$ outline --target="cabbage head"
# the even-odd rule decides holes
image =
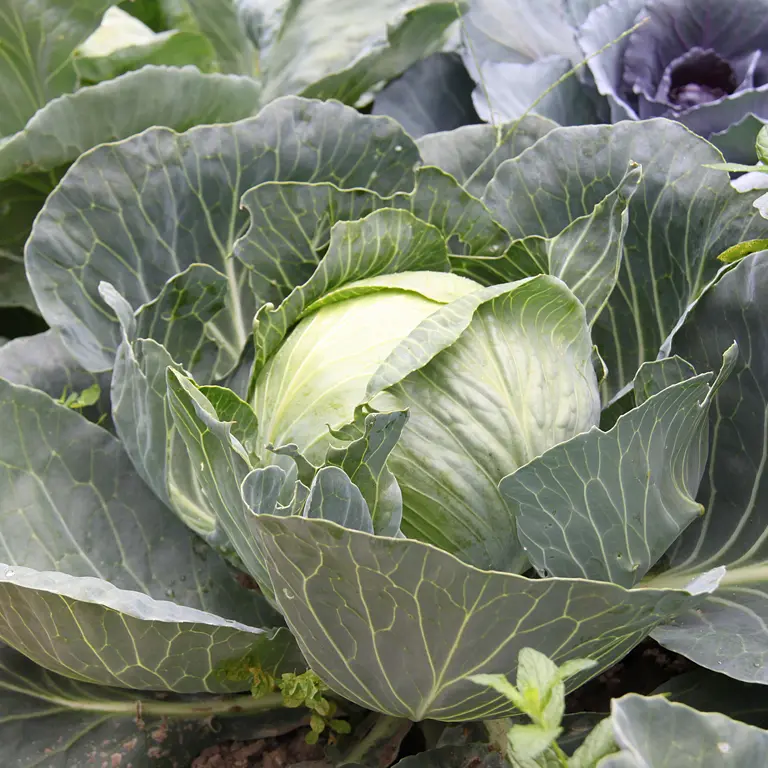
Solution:
[[[535,112],[564,124],[646,119],[658,116],[676,120],[717,145],[730,161],[752,162],[751,143],[768,115],[768,59],[765,52],[766,5],[758,0],[473,0],[466,22],[464,61],[478,85],[473,98],[481,118],[509,120],[517,118],[570,68],[585,61],[585,67],[536,104]]]
[[[557,664],[589,657],[594,665],[570,665],[569,691],[614,663],[650,634],[713,670],[753,682],[768,682],[759,660],[766,644],[767,550],[754,534],[767,528],[760,457],[765,433],[767,259],[761,251],[724,266],[719,254],[765,235],[753,193],[734,190],[713,146],[670,119],[558,128],[536,116],[507,129],[478,125],[413,140],[397,123],[332,102],[284,96],[247,119],[176,132],[160,126],[93,149],[74,162],[44,204],[25,248],[25,271],[50,330],[0,347],[0,705],[20,716],[0,721],[0,739],[26,760],[45,738],[74,764],[86,764],[98,732],[98,749],[122,754],[147,740],[135,737],[136,700],[150,729],[170,714],[169,730],[224,711],[275,728],[288,717],[277,689],[315,705],[313,727],[334,728],[330,704],[317,712],[319,691],[351,713],[369,709],[398,733],[403,720],[461,722],[511,716],[515,706],[491,686],[470,682],[479,675],[514,675],[522,648],[534,648]],[[52,696],[65,713],[37,716]]]
[[[498,486],[501,479],[548,449],[598,424],[599,396],[584,308],[573,298],[549,310],[547,323],[536,322],[534,313],[548,312],[539,295],[523,282],[498,286],[485,295],[480,284],[461,276],[437,272],[406,272],[351,282],[306,308],[299,322],[255,377],[253,401],[260,446],[295,444],[309,461],[322,465],[334,432],[352,423],[359,406],[375,412],[405,412],[409,417],[387,463],[402,493],[402,532],[408,537],[428,542],[482,566],[519,571],[526,559],[517,541],[513,512],[507,508]],[[551,301],[564,289],[554,284],[540,291]],[[437,344],[427,346],[425,339],[440,329],[446,334]],[[266,453],[267,462],[277,463],[277,456]],[[448,324],[458,314],[460,323]]]

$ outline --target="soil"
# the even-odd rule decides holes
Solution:
[[[191,764],[191,768],[262,768],[283,768],[301,763],[310,763],[323,760],[324,754],[322,746],[306,744],[305,737],[309,729],[303,728],[277,738],[261,739],[249,742],[233,742],[222,744],[205,749]]]

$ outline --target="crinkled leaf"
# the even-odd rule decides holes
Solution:
[[[326,459],[327,463],[341,468],[360,491],[367,504],[374,530],[380,535],[394,536],[399,532],[402,515],[402,495],[397,481],[387,466],[387,461],[405,426],[408,416],[407,412],[373,413],[365,416],[362,436],[340,448],[330,447]]]
[[[174,423],[196,469],[196,474],[204,492],[203,496],[208,514],[220,525],[246,569],[267,593],[271,593],[271,585],[258,544],[248,527],[254,513],[244,499],[240,487],[251,469],[241,447],[233,442],[230,424],[219,421],[213,407],[190,379],[171,369],[167,370],[168,400]]]
[[[185,270],[169,279],[155,299],[139,308],[135,318],[135,337],[139,339],[152,339],[162,345],[174,361],[195,375],[207,380],[219,378],[228,373],[237,361],[239,353],[230,346],[226,333],[230,328],[216,326],[217,316],[226,308],[226,297],[229,287],[226,276],[205,264],[193,264]]]
[[[704,513],[704,508],[695,500],[707,457],[707,419],[713,398],[735,366],[738,352],[735,346],[726,352],[720,373],[713,382],[707,373],[666,388],[617,420],[616,425],[607,433],[595,428],[553,448],[502,480],[500,488],[511,507],[516,510],[519,537],[530,559],[540,573],[608,581],[630,587],[638,583],[692,521]]]
[[[265,82],[265,98],[270,100],[278,96],[300,92],[307,96],[326,99],[333,98],[353,105],[363,93],[379,83],[396,77],[414,62],[441,47],[445,30],[457,17],[460,11],[456,3],[438,0],[379,0],[374,7],[351,0],[300,0],[291,4],[290,11],[284,15],[280,29],[261,63],[262,72]]]
[[[605,758],[600,764],[601,768],[642,768],[649,766],[692,768],[713,768],[717,767],[760,768],[768,759],[768,732],[733,720],[718,713],[702,713],[681,704],[671,703],[659,696],[643,697],[636,694],[630,694],[612,702],[611,719],[616,740],[622,750],[621,755]]]
[[[694,612],[689,612],[659,630],[657,638],[662,644],[695,660],[698,664],[746,681],[766,682],[766,623],[768,619],[768,557],[764,471],[768,443],[766,436],[768,392],[768,337],[763,296],[768,292],[768,253],[762,252],[743,259],[703,296],[673,340],[672,350],[701,370],[714,363],[721,348],[736,339],[740,352],[734,371],[718,392],[710,416],[710,458],[697,499],[706,509],[704,517],[689,527],[667,557],[672,569],[657,576],[659,583],[682,583],[713,567],[726,566],[727,572],[720,589]]]
[[[399,195],[393,201],[394,207],[407,209],[440,230],[446,240],[450,241],[451,253],[484,256],[502,252],[510,242],[509,234],[494,220],[486,207],[457,183],[446,171],[433,167],[422,167],[417,171],[415,188],[411,196]]]
[[[415,152],[404,133],[391,121],[359,114],[341,105],[289,98],[270,104],[257,117],[232,124],[200,127],[181,135],[163,128],[153,128],[123,142],[99,147],[79,159],[47,202],[27,246],[27,266],[33,288],[49,324],[60,329],[66,345],[88,370],[111,368],[119,334],[114,318],[95,298],[98,284],[106,278],[135,308],[155,298],[169,278],[195,263],[209,264],[227,276],[230,283],[227,311],[221,313],[217,326],[228,316],[237,349],[243,349],[256,302],[243,265],[230,255],[234,243],[247,226],[247,213],[238,209],[241,194],[265,180],[323,181],[330,178],[341,187],[366,186],[384,195],[412,185]]]
[[[302,710],[274,709],[264,712],[254,711],[233,716],[226,712],[227,701],[219,698],[175,696],[135,692],[77,682],[44,670],[9,648],[0,646],[0,712],[0,739],[4,746],[6,764],[16,767],[79,768],[94,760],[107,761],[107,765],[146,765],[148,761],[175,761],[180,765],[189,765],[204,749],[229,740],[249,740],[279,736],[301,725],[305,718]],[[232,708],[250,703],[240,696],[231,700]]]
[[[332,227],[339,221],[355,221],[386,205],[384,199],[366,189],[342,189],[331,183],[266,182],[247,191],[242,198],[242,204],[250,213],[250,225],[245,233],[234,245],[235,256],[248,267],[254,292],[265,300],[278,304],[297,286],[309,279],[329,244]],[[416,155],[412,145],[404,151]]]
[[[639,406],[653,396],[674,385],[693,378],[697,375],[692,365],[677,355],[645,363],[640,367],[634,379],[633,386],[634,403]]]
[[[250,453],[255,455],[258,448],[254,440],[257,433],[257,418],[250,405],[241,399],[232,391],[220,386],[201,386],[199,389],[213,407],[220,421],[231,423],[231,433],[243,446]]]
[[[354,221],[382,208],[395,208],[409,211],[422,220],[438,228],[446,240],[458,240],[455,250],[475,254],[501,252],[509,242],[509,236],[492,218],[483,205],[460,187],[452,177],[434,167],[423,167],[416,170],[414,191],[386,198],[368,190],[356,189],[343,190],[330,183],[309,184],[279,182],[262,184],[244,194],[243,203],[251,215],[250,228],[234,245],[235,256],[251,270],[250,281],[255,293],[274,304],[282,301],[294,287],[306,281],[312,274],[329,245],[332,227],[339,221]],[[397,145],[395,152],[409,151],[407,146]]]
[[[389,116],[397,120],[414,139],[440,131],[449,131],[465,125],[479,123],[471,98],[473,83],[456,52],[440,52],[427,57],[409,67],[402,76],[389,83],[377,94],[372,109],[372,114]]]
[[[616,285],[624,252],[624,245],[629,219],[628,207],[641,179],[641,168],[630,168],[618,187],[597,204],[591,212],[574,220],[562,232],[550,238],[535,235],[515,241],[504,253],[494,257],[455,259],[457,271],[484,283],[504,282],[539,274],[550,274],[559,278],[568,285],[586,309],[589,322],[593,324],[604,307]]]
[[[455,130],[426,135],[416,142],[425,164],[437,166],[451,175],[471,194],[478,198],[482,197],[487,184],[493,177],[498,167],[505,161],[517,156],[557,126],[553,121],[537,116],[529,116],[510,125],[494,126],[487,125],[467,126]]]
[[[514,706],[500,695],[471,682],[466,675],[514,672],[520,648],[533,645],[559,663],[574,656],[600,659],[594,675],[621,657],[659,622],[699,599],[680,591],[626,590],[612,584],[562,579],[531,580],[512,574],[480,571],[431,546],[411,540],[379,537],[344,529],[328,521],[260,516],[253,521],[266,549],[277,600],[312,669],[336,692],[370,709],[416,720],[431,718],[447,722],[501,717],[514,712]],[[571,688],[585,681],[584,674],[572,679]]]
[[[609,371],[603,387],[606,402],[627,385],[643,361],[652,360],[684,312],[715,277],[720,266],[714,257],[736,242],[763,234],[764,227],[752,204],[756,193],[740,194],[733,189],[726,174],[702,167],[719,159],[718,153],[707,143],[671,121],[655,120],[614,125],[561,128],[552,132],[527,151],[499,168],[483,199],[496,219],[515,237],[556,236],[575,219],[591,212],[595,205],[619,185],[631,160],[642,165],[642,178],[629,206],[629,221],[618,284],[593,328],[593,338]]]
[[[287,481],[287,473],[280,467],[276,465],[270,465],[266,467],[254,469],[245,476],[241,484],[241,494],[246,504],[254,514],[280,514],[287,511],[279,506],[280,497]]]
[[[343,470],[334,466],[320,468],[313,481],[304,509],[304,517],[312,519],[323,519],[332,521],[344,527],[373,534],[374,530],[370,512],[362,493]]]

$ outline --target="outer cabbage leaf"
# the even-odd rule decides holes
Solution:
[[[261,711],[260,707],[274,706],[273,696],[258,701],[249,694],[232,699],[180,696],[134,692],[77,682],[44,670],[10,648],[0,646],[0,739],[6,752],[7,765],[24,766],[44,765],[59,768],[79,768],[96,759],[117,765],[147,765],[146,760],[175,761],[180,765],[189,765],[207,747],[229,740],[257,739],[278,736],[299,726],[306,719],[302,709]],[[231,715],[239,707],[242,715]]]
[[[596,428],[554,447],[502,481],[501,490],[516,513],[519,536],[533,564],[541,574],[607,581],[629,587],[638,583],[692,521],[705,512],[703,506],[695,501],[707,457],[708,441],[707,419],[713,398],[735,365],[738,352],[735,345],[726,354],[721,372],[714,381],[711,373],[685,380],[663,389],[620,418],[610,431],[602,432]]]
[[[180,135],[163,128],[152,129],[123,142],[100,147],[80,158],[45,204],[28,243],[26,257],[31,284],[49,324],[60,329],[64,342],[86,368],[96,370],[111,368],[120,333],[113,315],[94,301],[99,281],[108,279],[134,308],[154,299],[169,278],[194,263],[208,263],[226,275],[229,282],[228,305],[216,321],[220,336],[237,349],[243,349],[255,303],[270,286],[249,283],[244,265],[232,257],[233,243],[246,228],[247,214],[238,210],[242,192],[266,180],[322,181],[330,177],[342,187],[365,186],[385,195],[412,184],[413,166],[418,157],[412,142],[391,120],[363,116],[340,105],[288,98],[272,103],[255,118],[228,125],[200,127]],[[108,196],[113,202],[108,209],[94,204]],[[394,161],[388,151],[395,146],[402,148]]]
[[[648,765],[658,768],[713,768],[717,767],[758,768],[765,765],[768,758],[768,732],[733,720],[718,713],[701,713],[682,704],[668,702],[661,696],[643,697],[633,693],[612,702],[612,721],[615,739],[623,750],[617,755],[608,757],[599,763],[600,768],[643,768]]]
[[[113,5],[114,0],[6,0],[0,13],[0,46],[6,51],[0,62],[0,97],[4,105],[0,119],[0,136],[6,136],[22,128],[29,118],[49,100],[75,89],[77,76],[71,57],[76,46],[97,28],[106,9]]]
[[[96,86],[83,88],[72,94],[65,94],[47,103],[16,133],[0,141],[0,273],[0,303],[7,305],[22,305],[35,312],[39,311],[26,281],[22,256],[34,219],[70,163],[83,153],[101,143],[121,139],[155,125],[164,124],[181,131],[201,123],[235,120],[252,114],[256,110],[260,89],[255,82],[247,79],[203,74],[192,68],[147,67],[142,70]]]
[[[241,489],[251,469],[249,458],[240,444],[232,439],[230,424],[220,421],[213,406],[188,378],[168,367],[167,371],[168,403],[173,422],[195,468],[195,478],[203,492],[200,496],[204,513],[221,528],[248,573],[255,578],[264,593],[271,598],[273,591],[260,546],[248,528],[254,513]],[[273,507],[264,511],[271,515],[279,498],[276,491],[271,499]],[[287,482],[282,476],[277,482]]]
[[[389,116],[397,120],[412,137],[418,138],[426,134],[456,129],[462,126],[480,122],[471,100],[472,82],[456,52],[443,52],[434,54],[414,64],[398,78],[390,82],[377,94],[372,109],[372,114]]]
[[[512,674],[521,647],[534,645],[559,663],[578,656],[600,659],[592,675],[608,667],[642,639],[659,622],[701,599],[681,591],[627,590],[608,583],[561,579],[530,580],[513,574],[480,571],[431,546],[407,539],[385,538],[348,530],[328,521],[260,515],[253,522],[266,551],[277,600],[312,669],[337,693],[368,708],[417,721],[426,718],[453,721],[501,717],[514,712],[510,702],[496,692],[471,683],[465,676],[480,673]],[[571,678],[572,688],[584,682],[586,672]]]
[[[538,116],[529,116],[512,124],[495,127],[489,125],[467,126],[451,131],[445,131],[421,137],[418,142],[419,151],[425,163],[439,167],[454,177],[473,196],[481,198],[488,183],[493,177],[498,167],[506,160],[516,157],[555,127],[556,123]]]
[[[4,345],[0,351],[0,370],[4,379],[14,384],[28,386],[42,391],[57,400],[73,394],[79,394],[93,387],[98,387],[99,394],[96,402],[79,410],[89,420],[107,428],[111,427],[110,381],[108,375],[92,373],[84,370],[68,352],[59,339],[55,331],[50,330],[33,336],[17,338]]]
[[[609,371],[603,387],[606,402],[628,385],[642,362],[655,359],[661,346],[687,308],[716,276],[720,266],[715,257],[736,242],[761,236],[764,228],[752,204],[757,193],[740,194],[732,187],[726,174],[702,167],[722,160],[720,154],[709,144],[672,121],[660,120],[556,129],[519,156],[501,165],[483,197],[493,216],[515,237],[558,235],[573,220],[590,212],[596,204],[619,184],[631,159],[642,166],[642,179],[629,207],[629,223],[618,285],[593,327],[593,338]]]
[[[55,170],[59,173],[84,152],[100,144],[125,138],[159,124],[183,131],[200,124],[238,120],[255,112],[258,106],[260,91],[258,83],[248,78],[201,73],[193,67],[147,66],[141,70],[62,96],[47,103],[17,132],[0,143],[0,178],[5,179],[16,175]]]
[[[0,540],[1,619],[0,638],[48,667],[77,678],[117,685],[184,690],[238,689],[238,683],[219,681],[213,673],[217,662],[245,652],[256,642],[280,656],[292,646],[289,636],[246,626],[243,622],[280,626],[280,618],[261,596],[238,585],[234,574],[217,555],[201,550],[202,542],[185,530],[141,482],[116,438],[39,391],[0,380],[0,421],[3,426],[2,457],[6,486],[0,505],[4,523]]]
[[[590,213],[575,219],[561,233],[549,238],[534,235],[514,241],[509,248],[500,252],[496,244],[476,257],[451,259],[454,270],[485,284],[515,280],[539,274],[551,274],[565,282],[585,307],[588,322],[591,327],[606,305],[616,285],[624,253],[625,240],[629,221],[629,203],[636,191],[641,177],[641,168],[631,167],[617,187],[596,205]]]
[[[176,691],[183,693],[239,691],[249,689],[253,681],[246,671],[241,678],[230,679],[221,673],[227,664],[250,655],[267,657],[275,646],[291,646],[292,640],[285,629],[266,631],[167,601],[155,600],[141,593],[118,589],[103,579],[71,576],[60,572],[47,572],[0,563],[0,639],[48,669],[82,681],[135,689]]]
[[[113,419],[124,448],[142,478],[161,500],[173,510],[189,527],[213,546],[231,554],[231,547],[217,527],[215,518],[209,513],[197,473],[198,462],[192,461],[174,424],[167,401],[166,373],[168,369],[185,371],[160,342],[139,336],[140,330],[151,331],[158,320],[165,325],[161,338],[187,366],[199,370],[202,366],[209,376],[218,357],[218,346],[205,336],[206,322],[219,312],[211,303],[223,305],[223,295],[218,293],[222,283],[226,286],[226,279],[207,265],[195,265],[169,280],[156,301],[142,307],[135,316],[127,302],[108,284],[101,285],[102,294],[121,319],[123,340],[117,351],[111,389]]]
[[[441,47],[447,27],[457,19],[461,4],[440,0],[379,0],[374,7],[351,0],[299,0],[292,2],[260,63],[265,85],[265,98],[270,100],[279,96],[297,93],[324,99],[335,98],[352,105],[369,89],[400,74],[411,64]]]
[[[385,197],[364,189],[342,189],[330,183],[266,182],[244,193],[242,204],[251,215],[249,230],[234,244],[234,253],[251,271],[250,279],[271,288],[264,298],[277,304],[295,288],[309,279],[329,247],[332,228],[338,222],[353,222],[385,207],[408,211],[438,229],[445,240],[451,242],[452,251],[480,257],[504,251],[511,240],[505,230],[495,222],[480,201],[470,195],[448,174],[434,167],[420,167],[415,174],[415,186],[412,192]],[[395,158],[403,149],[400,144],[393,148]]]
[[[768,547],[766,541],[765,467],[768,385],[766,321],[763,297],[768,289],[768,252],[760,252],[742,260],[702,297],[674,338],[672,349],[701,370],[714,363],[723,346],[735,339],[741,352],[732,376],[720,387],[710,417],[710,457],[698,498],[707,510],[703,518],[692,525],[667,555],[667,571],[650,580],[650,584],[679,584],[712,567],[726,566],[727,572],[719,590],[694,612],[688,612],[659,630],[655,637],[666,646],[695,660],[698,664],[746,681],[766,682],[766,624],[768,620]]]

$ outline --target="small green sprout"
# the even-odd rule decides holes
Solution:
[[[469,677],[472,682],[494,689],[513,703],[517,709],[531,720],[530,724],[512,725],[506,732],[505,754],[514,768],[593,768],[601,758],[616,751],[610,720],[606,718],[598,724],[570,758],[556,742],[563,730],[561,723],[565,712],[565,680],[594,667],[597,662],[587,659],[572,659],[559,667],[545,655],[532,648],[523,648],[518,657],[516,686],[503,675],[477,675]]]
[[[236,680],[251,679],[251,694],[258,699],[277,690],[282,694],[283,705],[288,708],[306,707],[311,712],[309,725],[311,730],[306,737],[307,744],[315,744],[327,727],[333,734],[348,734],[351,730],[350,724],[345,720],[334,717],[338,708],[336,702],[323,695],[330,690],[314,672],[308,670],[300,674],[284,673],[278,678],[265,670],[251,656],[226,663],[218,672],[226,679]]]
[[[85,407],[91,406],[97,403],[101,394],[101,388],[96,382],[84,390],[78,393],[74,392],[67,393],[67,389],[64,390],[58,402],[66,407],[73,409],[81,409]]]

